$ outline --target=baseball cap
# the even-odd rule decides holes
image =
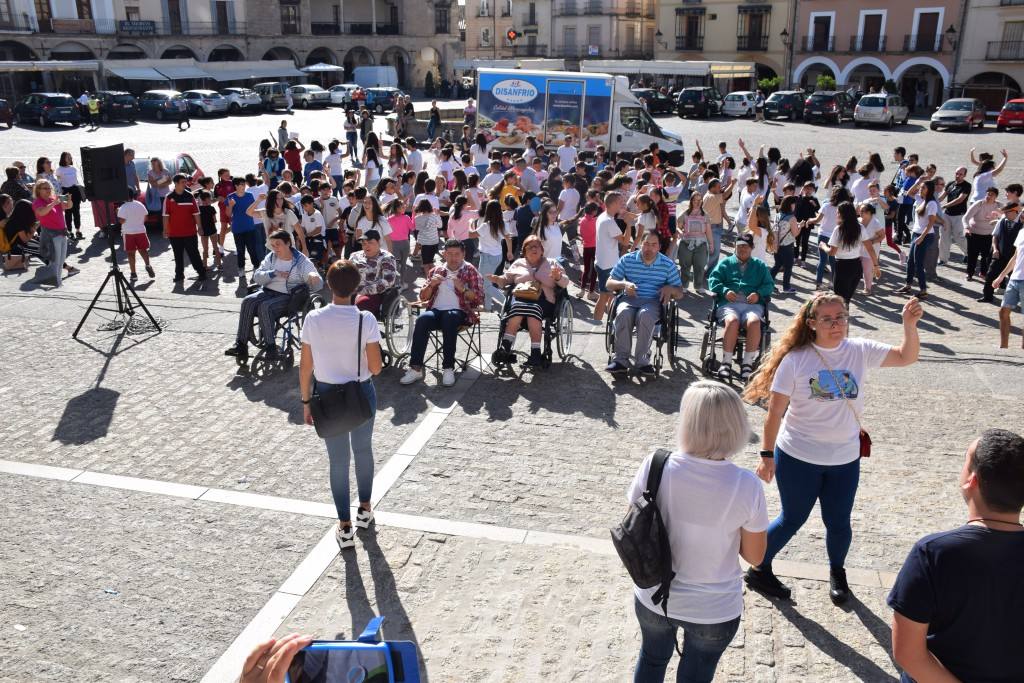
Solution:
[[[369,229],[364,232],[361,237],[359,241],[367,240],[380,241],[381,236],[378,230],[374,229]]]
[[[751,248],[753,247],[754,243],[754,238],[753,234],[749,233],[743,233],[736,238],[736,244],[737,248],[741,243]]]

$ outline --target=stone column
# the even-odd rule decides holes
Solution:
[[[339,33],[345,33],[344,22],[345,24],[344,15],[344,0],[338,0],[338,5],[339,9],[338,13],[339,19]]]
[[[372,34],[375,35],[377,34],[376,1],[377,0],[370,0],[371,6],[371,18]]]

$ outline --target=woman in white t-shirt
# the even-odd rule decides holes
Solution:
[[[664,595],[665,601],[653,602],[663,587],[634,588],[634,607],[641,629],[641,647],[633,679],[639,681],[662,681],[673,652],[679,628],[683,629],[687,655],[679,662],[678,680],[712,681],[718,661],[737,631],[743,610],[742,573],[738,557],[755,566],[762,561],[767,543],[768,516],[763,488],[754,474],[728,461],[743,448],[751,431],[743,404],[734,390],[718,382],[700,381],[690,386],[682,397],[676,434],[678,450],[665,458],[659,486],[652,493],[667,531],[674,576]],[[653,461],[665,457],[655,454],[644,459],[626,495],[632,505],[643,499]]]
[[[907,192],[907,196],[916,196],[913,212],[913,219],[910,254],[906,266],[906,284],[894,292],[899,293],[911,293],[915,274],[919,285],[918,298],[922,299],[927,296],[926,255],[936,236],[936,225],[940,208],[939,204],[935,197],[936,193],[934,180],[926,180],[922,175]]]
[[[469,152],[471,156],[471,160],[477,172],[481,177],[486,174],[489,164],[489,155],[490,151],[486,136],[483,132],[478,132],[475,138],[474,144],[470,146]]]
[[[983,199],[988,188],[996,186],[994,178],[1002,172],[1008,160],[1008,155],[1005,149],[1001,151],[1003,157],[997,165],[993,158],[986,158],[978,164],[978,168],[973,177],[970,202],[979,201]],[[971,152],[972,160],[974,160],[974,151],[972,148]]]
[[[840,187],[833,190],[829,200],[824,203],[815,217],[807,221],[807,225],[817,225],[819,229],[818,240],[818,262],[816,270],[816,288],[821,289],[826,269],[830,267],[834,279],[835,261],[828,253],[828,243],[838,224],[838,205],[844,202],[848,202],[852,199],[848,191]]]
[[[534,222],[532,234],[540,238],[543,246],[543,252],[544,258],[561,262],[563,235],[561,224],[558,218],[558,208],[552,201],[544,201],[540,211]]]
[[[73,158],[69,152],[62,152],[59,158],[59,163],[54,173],[60,185],[61,193],[71,196],[71,207],[65,210],[65,223],[69,232],[74,228],[76,240],[83,240],[81,229],[81,204],[84,199],[79,188],[79,178],[77,169],[73,166]]]
[[[856,290],[863,273],[861,262],[861,252],[862,248],[868,251],[873,264],[877,258],[874,249],[859,220],[857,211],[851,202],[843,202],[838,206],[839,224],[828,241],[829,255],[835,259],[835,270],[833,280],[833,292],[843,298],[844,302],[848,305]]]
[[[479,271],[484,280],[484,309],[492,308],[492,301],[500,306],[504,301],[504,294],[498,290],[487,276],[495,274],[502,263],[502,246],[504,242],[507,255],[513,253],[512,236],[514,232],[514,226],[505,222],[499,200],[490,200],[485,202],[481,217],[477,222],[476,229],[479,253]]]
[[[803,525],[818,501],[826,531],[826,547],[830,564],[830,599],[837,605],[848,601],[850,594],[844,567],[852,536],[850,520],[859,479],[860,457],[869,454],[870,440],[861,435],[866,371],[881,367],[904,367],[917,361],[920,346],[917,325],[924,311],[916,298],[908,301],[902,309],[903,338],[898,348],[865,338],[848,338],[849,313],[840,295],[819,293],[799,309],[783,336],[773,345],[743,395],[748,402],[768,401],[768,411],[762,433],[758,476],[768,483],[777,476],[782,512],[768,527],[768,545],[763,561],[752,565],[745,578],[748,587],[768,595],[788,600],[791,591],[772,573],[772,560]]]
[[[314,392],[323,395],[347,383],[356,383],[370,406],[370,419],[348,432],[324,439],[329,459],[331,489],[339,521],[335,538],[341,550],[355,547],[354,531],[350,513],[349,461],[354,458],[359,504],[354,525],[360,528],[368,528],[374,519],[371,504],[374,463],[372,441],[376,403],[376,394],[372,377],[382,370],[379,327],[374,315],[355,308],[353,299],[361,281],[359,269],[348,260],[337,260],[327,272],[327,282],[333,294],[332,304],[307,313],[301,332],[300,393],[306,425],[314,425],[311,403]]]
[[[875,202],[868,201],[861,205],[858,210],[864,244],[870,243],[871,250],[862,243],[860,251],[860,256],[864,286],[864,293],[869,296],[874,280],[880,276],[881,272],[879,263],[881,243],[884,239],[884,228],[876,215],[877,211]]]

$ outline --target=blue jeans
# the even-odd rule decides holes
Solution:
[[[372,438],[377,404],[374,384],[372,379],[361,383],[361,387],[372,409],[372,414],[369,420],[349,433],[325,439],[329,461],[330,483],[332,494],[339,520],[343,522],[351,521],[349,467],[350,458],[354,453],[358,497],[360,502],[369,502],[371,498],[374,469]],[[337,385],[316,381],[317,390],[325,391]]]
[[[822,284],[827,263],[833,278],[835,277],[835,258],[819,248],[817,249],[818,261],[815,284],[817,286]],[[818,235],[818,244],[827,243],[830,238]]]
[[[722,224],[711,224],[713,239],[713,245],[711,245],[710,251],[705,273],[710,273],[718,262],[720,257],[723,229]]]
[[[791,288],[791,278],[793,269],[795,253],[795,245],[789,245],[780,245],[777,249],[775,256],[775,264],[770,270],[773,280],[780,271],[783,273],[782,287],[784,290]]]
[[[358,137],[357,132],[346,132],[346,139],[348,146],[348,152],[349,158],[353,161],[358,161]]]
[[[436,122],[432,119],[428,121],[427,128],[427,133],[428,141],[432,142],[434,140],[437,127]]]
[[[852,539],[850,518],[859,481],[860,460],[837,466],[816,465],[795,458],[775,447],[775,477],[780,495],[781,513],[768,527],[767,550],[761,567],[770,567],[773,558],[788,542],[808,519],[816,501],[820,500],[821,514],[826,530],[826,547],[831,568],[843,568]]]
[[[235,242],[237,265],[240,272],[245,268],[245,252],[248,251],[249,257],[254,268],[258,267],[261,263],[265,255],[265,241],[259,228],[242,232],[237,232],[233,234]]]
[[[344,175],[333,175],[332,177],[335,182],[335,187],[333,188],[332,195],[338,197],[340,197],[342,193],[342,188],[344,181]]]
[[[926,261],[925,257],[935,238],[934,232],[929,232],[924,238],[920,244],[912,243],[908,260],[906,265],[907,271],[906,278],[906,282],[908,286],[912,284],[915,274],[918,280],[919,288],[922,291],[927,289],[927,283],[925,271]],[[916,240],[918,235],[912,235],[912,240]]]
[[[661,613],[654,612],[635,599],[634,604],[641,631],[641,648],[634,674],[634,683],[659,683],[664,680],[666,668],[674,653],[676,631],[680,628],[684,630],[683,652],[676,676],[677,683],[710,683],[713,679],[718,662],[738,630],[740,617],[726,622],[711,624],[700,624],[667,618]]]
[[[453,369],[459,328],[467,322],[466,313],[460,309],[448,310],[429,309],[420,314],[416,319],[414,328],[410,359],[410,366],[416,368],[422,368],[430,333],[435,330],[441,330],[442,336],[442,369]]]
[[[479,272],[483,278],[484,296],[483,306],[485,311],[490,309],[492,300],[495,301],[500,305],[504,303],[504,294],[486,276],[495,274],[498,268],[502,263],[502,256],[499,254],[488,254],[480,251],[479,256]]]

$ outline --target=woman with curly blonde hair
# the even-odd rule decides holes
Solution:
[[[788,600],[791,591],[772,573],[772,560],[808,519],[816,501],[820,502],[830,566],[830,599],[837,605],[847,601],[850,594],[844,566],[852,538],[850,519],[859,479],[859,458],[869,454],[870,440],[860,421],[864,406],[863,388],[868,370],[880,367],[904,367],[917,361],[920,343],[916,325],[924,313],[918,299],[910,299],[902,309],[903,341],[898,347],[863,338],[848,338],[849,313],[842,297],[822,292],[803,305],[780,340],[773,345],[743,395],[750,402],[767,401],[768,410],[764,427],[757,475],[768,484],[776,477],[781,501],[781,512],[768,528],[768,545],[763,562],[749,569],[744,579],[749,587],[770,596]]]

